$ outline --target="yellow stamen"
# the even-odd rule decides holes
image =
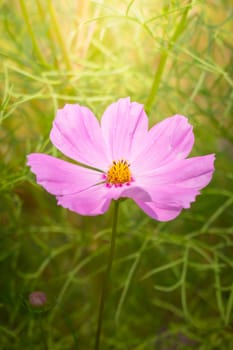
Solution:
[[[107,178],[106,176],[107,183],[116,185],[121,185],[125,183],[130,183],[131,179],[131,173],[129,168],[130,166],[130,164],[126,161],[122,159],[116,162],[115,160],[107,173]]]

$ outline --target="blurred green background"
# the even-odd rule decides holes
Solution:
[[[41,152],[61,156],[49,141],[49,133],[57,109],[67,103],[79,103],[88,106],[99,118],[107,106],[121,97],[130,96],[132,100],[145,104],[150,120],[150,125],[176,113],[186,115],[194,126],[196,140],[192,155],[216,154],[216,169],[213,180],[189,210],[184,210],[176,220],[161,224],[147,217],[130,199],[121,204],[117,245],[111,278],[111,287],[106,304],[101,349],[128,350],[233,349],[233,261],[232,257],[233,211],[233,121],[232,114],[233,92],[232,62],[233,36],[233,12],[231,0],[190,1],[126,0],[92,1],[6,0],[0,2],[1,105],[0,120],[0,349],[67,350],[73,349],[88,350],[93,349],[101,284],[108,251],[112,217],[112,209],[106,215],[91,218],[83,217],[57,206],[55,199],[36,184],[35,179],[26,166],[26,155],[31,152]],[[32,307],[28,300],[29,293],[39,290],[46,292],[48,302],[42,307]]]

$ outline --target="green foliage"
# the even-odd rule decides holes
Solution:
[[[68,350],[72,349],[89,350],[93,348],[101,283],[106,263],[112,218],[112,211],[103,216],[93,218],[81,217],[57,206],[54,198],[38,186],[25,164],[27,153],[38,151],[56,155],[48,136],[56,110],[68,102],[88,105],[99,117],[108,104],[124,96],[145,104],[152,124],[175,113],[187,115],[194,126],[196,139],[194,154],[216,153],[216,170],[213,181],[188,211],[184,210],[176,220],[168,223],[159,223],[147,217],[129,200],[121,204],[116,254],[111,275],[111,287],[106,305],[101,349],[130,350],[176,349],[225,350],[233,349],[232,323],[233,295],[232,269],[233,199],[232,185],[233,175],[233,145],[232,10],[230,1],[135,1],[51,1],[45,0],[27,1],[3,1],[0,5],[1,27],[0,52],[2,59],[0,70],[1,83],[0,136],[0,270],[1,274],[0,313],[0,341],[2,350],[31,349]],[[44,308],[31,307],[27,297],[34,290],[43,290],[47,295],[48,301]]]

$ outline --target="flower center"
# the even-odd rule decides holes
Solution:
[[[128,184],[132,181],[132,177],[131,175],[130,168],[129,170],[130,165],[127,161],[122,159],[122,160],[117,161],[113,161],[113,163],[109,170],[108,170],[106,178],[107,184],[111,185],[120,186],[125,183]]]

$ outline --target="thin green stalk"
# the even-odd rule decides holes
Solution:
[[[220,316],[223,321],[225,321],[225,309],[223,301],[222,291],[222,287],[220,277],[220,268],[218,259],[218,255],[216,253],[215,256],[215,261],[216,265],[215,274],[216,294],[217,305],[219,310]]]
[[[58,42],[61,50],[63,54],[65,64],[67,69],[71,71],[72,67],[69,56],[67,48],[63,38],[62,34],[60,30],[60,26],[59,26],[55,10],[53,6],[52,1],[49,1],[47,0],[47,5],[50,16],[51,17],[52,25],[53,28],[57,37]]]
[[[180,21],[174,32],[170,41],[167,48],[163,50],[162,51],[160,55],[159,62],[150,91],[147,101],[145,105],[145,108],[148,114],[150,114],[152,106],[155,101],[161,80],[166,64],[168,57],[169,52],[173,47],[178,38],[181,34],[185,28],[188,12],[191,6],[191,4],[192,0],[189,1],[190,5],[190,6],[187,6],[184,11]]]
[[[107,291],[109,282],[110,274],[113,260],[115,248],[115,242],[117,231],[118,210],[119,208],[119,201],[115,201],[114,204],[113,222],[112,226],[112,230],[110,248],[107,267],[106,270],[102,288],[102,294],[101,292],[99,311],[98,319],[96,336],[95,341],[95,350],[99,350],[100,339],[102,326],[104,307],[105,300],[107,295]]]
[[[232,313],[233,301],[233,283],[232,285],[230,295],[228,299],[226,310],[225,321],[225,325],[228,326],[230,321],[231,311]]]
[[[124,303],[132,280],[136,270],[137,269],[141,259],[143,253],[146,248],[147,245],[149,240],[150,239],[146,238],[143,243],[140,249],[136,255],[135,259],[131,267],[127,278],[125,282],[125,285],[122,292],[119,303],[118,304],[115,317],[117,324],[119,323],[120,314]]]
[[[157,93],[158,89],[164,70],[167,61],[168,55],[168,51],[162,51],[160,55],[159,62],[154,78],[150,91],[145,107],[146,110],[148,114],[150,114],[152,106],[156,98]]]
[[[41,317],[41,314],[39,317],[39,323],[41,334],[42,341],[44,349],[44,350],[48,350],[47,341],[46,343],[45,333],[43,325],[43,321]]]
[[[26,5],[24,1],[25,0],[21,0],[19,1],[23,17],[30,37],[36,54],[40,60],[44,65],[48,65],[47,64],[37,42],[29,17]]]
[[[55,41],[52,34],[51,26],[49,24],[48,26],[48,30],[47,28],[46,33],[48,37],[48,41],[50,45],[52,54],[53,55],[53,59],[55,67],[58,68],[58,64],[56,56],[57,56],[56,51]],[[43,22],[46,16],[46,12],[44,9],[43,5],[42,5],[40,0],[36,0],[36,2],[38,10],[40,17]]]

